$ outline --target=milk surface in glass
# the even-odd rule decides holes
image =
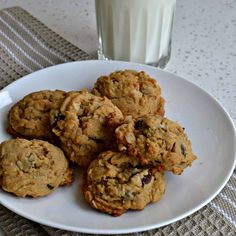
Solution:
[[[171,42],[171,36],[176,0],[96,0],[96,7],[97,25],[99,45],[98,52],[99,59],[108,59],[130,61],[154,65],[160,67],[164,67],[168,61],[170,56]]]

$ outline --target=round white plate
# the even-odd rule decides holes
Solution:
[[[15,102],[30,92],[47,89],[78,90],[84,88],[92,88],[94,83],[99,76],[108,74],[113,71],[124,69],[144,70],[158,81],[162,89],[163,95],[166,101],[166,115],[171,119],[179,122],[185,129],[192,143],[194,152],[198,157],[191,168],[187,168],[180,177],[167,172],[167,187],[165,195],[160,202],[148,205],[143,211],[130,211],[119,217],[113,217],[96,211],[88,206],[84,200],[81,191],[81,178],[78,177],[72,186],[59,188],[49,196],[36,199],[29,199],[17,198],[10,194],[0,191],[0,203],[20,215],[37,222],[54,227],[72,231],[107,234],[128,233],[147,230],[163,226],[186,217],[201,208],[215,197],[227,182],[234,168],[235,162],[235,129],[232,121],[227,113],[212,96],[187,80],[152,67],[132,63],[111,61],[85,61],[63,64],[45,69],[26,76],[7,86],[0,94],[1,107],[0,112],[0,142],[11,137],[5,132],[6,126],[7,113],[12,103],[8,105],[10,99]]]

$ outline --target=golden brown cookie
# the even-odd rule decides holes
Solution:
[[[53,134],[50,127],[49,122],[49,113],[51,109],[57,109],[62,102],[66,94],[66,92],[58,90],[55,91],[45,90],[43,91],[35,92],[28,95],[19,101],[10,109],[8,117],[9,118],[9,122],[7,131],[15,137],[19,137],[33,139],[33,138],[45,140],[49,141],[53,141]]]
[[[148,203],[159,201],[162,197],[165,191],[165,178],[164,173],[157,168],[140,166],[137,158],[128,156],[122,153],[118,153],[110,151],[107,151],[100,154],[97,159],[92,161],[88,169],[83,191],[86,201],[94,208],[100,211],[114,216],[118,216],[129,210],[142,210]]]
[[[121,151],[126,151],[130,155],[138,157],[142,165],[162,165],[166,171],[171,171],[175,174],[181,174],[186,167],[191,166],[192,163],[196,158],[192,151],[191,144],[183,128],[179,124],[161,116],[148,115],[134,120],[129,116],[124,123],[115,130],[119,149]]]
[[[118,124],[123,120],[123,116],[121,112],[109,99],[96,96],[86,91],[81,91],[79,92],[73,92],[69,93],[59,109],[51,112],[50,117],[50,123],[56,136],[58,136],[61,142],[61,146],[69,159],[74,162],[84,167],[88,166],[91,160],[100,152],[111,146],[115,139],[114,131]]]
[[[161,96],[161,89],[155,80],[148,75],[144,71],[139,72],[130,70],[126,70],[122,71],[117,71],[112,73],[108,76],[102,76],[98,79],[93,88],[92,93],[99,96],[105,96],[111,100],[123,113],[125,115],[130,115],[134,117],[134,118],[143,116],[149,114],[153,114],[164,115],[164,100]]]
[[[14,194],[21,197],[25,197],[29,196],[34,198],[47,195],[51,193],[60,185],[69,185],[73,180],[71,171],[68,168],[68,162],[61,149],[45,141],[39,140],[27,140],[18,138],[2,142],[0,146],[0,175],[1,179],[0,183],[3,190]]]
[[[73,171],[69,168],[68,167],[63,176],[62,182],[61,180],[60,186],[67,186],[71,184],[72,184],[73,180],[74,182],[74,178]]]

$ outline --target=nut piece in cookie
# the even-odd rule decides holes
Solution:
[[[125,116],[130,115],[135,118],[149,114],[153,114],[164,115],[164,100],[161,96],[161,89],[155,80],[148,75],[144,71],[139,72],[130,70],[126,70],[122,71],[117,71],[112,73],[108,76],[102,76],[98,79],[93,88],[92,93],[99,96],[105,96],[111,100],[123,113]]]
[[[4,141],[0,146],[0,174],[1,180],[0,184],[3,190],[14,194],[20,197],[33,197],[33,198],[45,196],[51,193],[60,185],[65,185],[70,184],[73,180],[71,172],[68,168],[68,162],[61,149],[45,141],[39,140],[29,140],[17,138],[9,141]]]
[[[183,128],[179,124],[161,116],[148,115],[134,120],[129,116],[124,123],[115,130],[119,151],[126,151],[130,155],[138,157],[142,165],[162,165],[165,170],[170,171],[177,175],[181,174],[186,167],[191,166],[192,163],[196,158],[192,151],[191,144]]]
[[[84,196],[87,202],[94,208],[102,212],[107,213],[113,216],[118,216],[124,213],[128,210],[142,210],[148,203],[160,201],[165,191],[165,178],[164,173],[157,168],[140,166],[137,158],[128,156],[123,153],[118,153],[110,151],[107,151],[100,154],[97,159],[92,161],[87,171],[87,174],[83,189]]]
[[[43,91],[35,92],[30,94],[26,96],[15,104],[10,110],[8,115],[9,121],[8,127],[7,131],[15,137],[19,137],[33,139],[40,139],[49,141],[53,141],[53,134],[50,127],[49,122],[49,113],[51,109],[57,109],[62,102],[66,94],[66,92],[58,90],[55,91],[45,90]]]
[[[123,115],[119,109],[108,99],[104,97],[98,97],[86,91],[81,91],[79,92],[69,92],[59,110],[53,110],[50,114],[50,124],[55,135],[59,137],[61,145],[67,157],[72,161],[84,167],[87,167],[92,159],[94,159],[97,154],[111,146],[115,143],[114,129],[123,121]]]

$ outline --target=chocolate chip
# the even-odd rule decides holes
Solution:
[[[43,155],[46,156],[48,155],[49,151],[45,146],[42,150],[43,151]]]
[[[54,117],[54,123],[56,123],[61,120],[64,120],[65,119],[65,115],[60,114],[56,114]]]
[[[47,183],[47,188],[51,190],[55,188],[51,185],[49,184],[48,184]]]
[[[184,145],[182,143],[181,145],[180,148],[181,146],[181,150],[182,156],[183,154],[186,158],[186,149]]]
[[[143,120],[139,120],[135,122],[135,129],[139,129],[143,127],[144,123]]]
[[[96,137],[91,137],[92,140],[99,144],[103,143],[105,142],[101,139],[95,138]]]
[[[152,175],[149,171],[148,174],[143,177],[142,180],[142,187],[147,184],[151,182],[152,176]]]
[[[174,143],[171,149],[171,152],[175,152],[175,149],[176,143]]]

